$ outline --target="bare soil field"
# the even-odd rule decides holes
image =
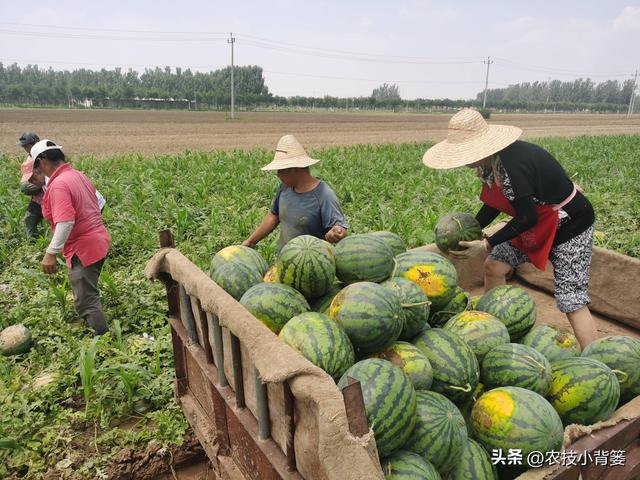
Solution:
[[[0,151],[7,153],[19,153],[14,144],[22,131],[33,130],[43,138],[50,138],[65,147],[65,152],[72,155],[84,154],[105,157],[117,154],[138,153],[146,155],[179,153],[187,149],[194,151],[209,151],[215,149],[244,149],[259,148],[272,149],[281,135],[292,133],[308,148],[365,143],[394,143],[438,141],[444,138],[450,114],[358,113],[239,112],[233,121],[223,112],[156,111],[18,109],[0,109]],[[524,129],[524,138],[536,138],[552,136],[572,137],[584,135],[640,134],[640,116],[593,114],[493,114],[489,123],[516,125]]]

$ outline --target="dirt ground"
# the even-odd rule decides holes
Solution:
[[[445,137],[449,114],[363,113],[240,112],[232,122],[224,112],[90,110],[14,109],[0,109],[0,152],[20,153],[15,144],[21,132],[29,130],[34,131],[42,138],[50,138],[65,147],[65,152],[71,155],[90,154],[100,158],[124,153],[159,154],[179,153],[185,150],[209,151],[215,149],[248,149],[258,147],[272,150],[281,135],[292,133],[308,148],[332,145],[346,145],[362,143],[398,143],[420,141],[439,141]],[[640,134],[640,116],[593,114],[550,114],[493,114],[490,123],[515,125],[524,129],[524,138],[555,136],[571,137],[581,135]]]

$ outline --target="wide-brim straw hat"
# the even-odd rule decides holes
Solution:
[[[514,142],[521,136],[523,130],[514,126],[488,124],[477,110],[471,109],[463,109],[454,115],[450,120],[448,125],[447,138],[433,146],[425,152],[422,161],[426,166],[436,169],[449,169],[472,164],[498,152]]]
[[[320,160],[309,157],[303,147],[293,135],[284,135],[279,141],[276,147],[273,161],[260,169],[264,171],[280,170],[290,168],[303,168],[318,163]]]

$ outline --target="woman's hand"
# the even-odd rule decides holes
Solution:
[[[492,249],[486,239],[481,240],[467,241],[460,241],[459,244],[461,247],[465,247],[465,249],[460,251],[450,250],[449,253],[451,256],[457,259],[467,259],[486,254],[488,252]]]
[[[51,274],[57,271],[56,259],[55,255],[49,253],[45,253],[44,257],[41,263],[44,273]]]

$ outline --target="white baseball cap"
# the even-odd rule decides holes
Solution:
[[[30,151],[30,154],[34,161],[34,166],[37,167],[39,163],[38,157],[48,150],[52,150],[56,149],[58,150],[62,150],[62,146],[56,144],[49,139],[43,139],[34,144]]]

